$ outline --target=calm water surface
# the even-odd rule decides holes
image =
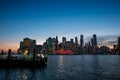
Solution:
[[[47,65],[38,69],[5,69],[0,69],[0,80],[74,80],[72,79],[77,80],[120,80],[120,55],[48,55],[48,61]]]

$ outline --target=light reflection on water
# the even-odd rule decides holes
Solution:
[[[0,80],[62,80],[60,79],[69,80],[74,80],[72,79],[79,80],[120,80],[120,56],[118,55],[49,55],[48,58],[48,62],[46,66],[43,66],[37,69],[4,69],[0,69]]]

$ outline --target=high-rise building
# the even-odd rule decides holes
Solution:
[[[80,37],[80,47],[83,48],[84,46],[84,38],[82,34]]]
[[[18,50],[19,53],[29,54],[33,53],[33,51],[35,48],[36,44],[36,40],[33,40],[29,38],[24,38],[23,41],[20,42],[20,48]]]
[[[93,54],[97,54],[98,50],[97,43],[97,39],[96,34],[93,34],[93,38],[91,40],[92,44],[91,42],[92,47],[93,51],[92,49],[93,53]]]
[[[65,43],[66,41],[66,37],[62,37],[62,43]]]
[[[97,38],[95,33],[93,36],[93,47],[97,47]]]
[[[80,54],[83,54],[84,48],[84,38],[82,34],[80,36]]]
[[[56,35],[56,38],[49,37],[46,41],[47,47],[47,53],[52,54],[53,54],[59,49],[58,46],[59,48],[58,41],[58,37]],[[45,50],[46,49],[46,45],[44,43],[43,49]]]
[[[56,36],[56,42],[58,45],[58,36]]]
[[[78,39],[79,38],[75,37],[75,44],[74,42],[75,47],[74,54],[78,54],[79,50],[78,45]]]
[[[93,47],[94,44],[93,39],[92,37],[91,39],[91,46]]]
[[[69,42],[74,43],[74,40],[72,39],[69,40],[71,41]]]
[[[52,41],[53,41],[51,37],[50,36],[47,40],[48,52],[48,53],[52,53],[53,52],[52,47],[53,46]]]
[[[54,37],[52,40],[52,53],[55,53],[56,49],[56,39]]]
[[[77,49],[78,45],[78,39],[79,38],[75,37],[75,46]]]
[[[58,50],[58,36],[56,36],[56,50]]]

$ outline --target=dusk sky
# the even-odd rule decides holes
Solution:
[[[37,44],[41,44],[49,37],[53,37],[58,36],[59,40],[61,40],[61,37],[66,37],[68,41],[70,38],[74,38],[76,36],[79,38],[81,34],[83,34],[85,38],[91,36],[91,38],[94,33],[98,36],[114,36],[119,35],[120,37],[120,0],[0,0],[0,49],[7,49],[12,48],[13,50],[18,49],[19,45],[19,42],[23,40],[23,38],[28,37],[32,39],[36,39],[37,40]]]

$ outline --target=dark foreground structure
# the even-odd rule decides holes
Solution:
[[[35,61],[21,60],[0,60],[0,68],[38,68],[42,66],[46,65],[46,62],[42,61]]]
[[[0,59],[0,68],[38,68],[44,65],[46,65],[47,61],[47,58],[44,53],[42,53],[36,54],[36,53],[34,50],[32,58],[28,59],[27,58],[25,55],[20,55],[22,54],[18,55],[20,54],[12,55],[11,54],[11,49],[10,51],[9,49],[7,58],[3,59]]]

